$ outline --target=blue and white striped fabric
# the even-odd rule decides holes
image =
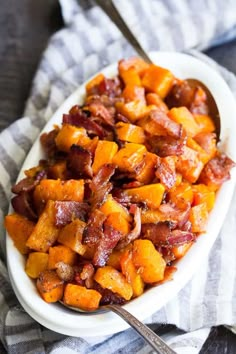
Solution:
[[[13,124],[0,134],[0,210],[1,224],[0,245],[0,353],[35,354],[95,353],[93,354],[132,353],[142,354],[153,352],[132,329],[119,333],[107,338],[81,338],[67,337],[53,332],[41,326],[30,317],[20,306],[11,287],[4,263],[4,240],[3,217],[7,213],[10,195],[10,188],[16,178],[25,157],[43,126],[70,93],[87,78],[109,63],[134,54],[132,49],[115,26],[102,11],[89,0],[60,0],[63,15],[66,27],[52,37],[45,52],[33,83],[31,95],[27,103],[24,117]],[[176,325],[179,329],[166,333],[162,336],[178,354],[198,354],[212,326],[223,324],[230,326],[236,324],[236,284],[236,244],[235,240],[236,228],[236,193],[227,218],[218,238],[208,258],[199,267],[198,273],[172,301],[146,321],[155,330],[160,330],[160,324],[167,323]],[[236,2],[232,0],[178,0],[116,0],[115,4],[146,50],[178,50],[201,49],[236,37]],[[210,63],[225,79],[236,97],[236,77],[212,61],[194,50],[193,54]],[[227,270],[230,263],[230,272]]]

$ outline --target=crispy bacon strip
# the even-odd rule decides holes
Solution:
[[[126,238],[122,238],[117,246],[117,249],[121,249],[123,248],[136,239],[140,236],[141,230],[141,211],[139,207],[137,205],[133,204],[130,208],[130,213],[134,215],[134,227],[129,234],[124,237]]]
[[[83,235],[83,243],[93,245],[97,243],[102,237],[103,233],[103,224],[106,218],[106,217],[102,212],[97,209],[91,213],[87,225],[84,230]]]
[[[177,206],[171,203],[161,204],[159,208],[159,209],[162,214],[164,219],[172,222],[175,223],[178,228],[182,229],[183,226],[188,220],[191,207],[190,204],[191,203],[183,202],[183,204],[180,208],[180,206]]]
[[[97,246],[93,259],[93,263],[96,267],[100,267],[105,266],[106,263],[110,255],[120,239],[121,239],[122,235],[119,231],[113,228],[109,225],[105,224],[104,228],[104,232],[102,233],[101,238],[98,243]]]
[[[11,188],[11,191],[16,194],[19,194],[23,192],[28,192],[32,191],[41,180],[47,177],[47,174],[45,170],[41,170],[43,171],[38,172],[35,178],[28,177],[24,178],[21,180]]]
[[[163,128],[167,131],[168,135],[174,138],[179,139],[182,135],[182,130],[183,132],[182,125],[180,124],[175,122],[171,119],[160,109],[157,109],[150,112],[150,117],[151,121],[158,123],[156,124]]]
[[[21,192],[21,193],[12,198],[11,202],[12,204],[12,206],[16,213],[17,213],[24,216],[30,220],[34,221],[37,219],[37,215],[34,210],[32,205],[32,201],[31,194],[27,192]]]
[[[175,166],[170,163],[166,158],[162,158],[158,163],[157,165],[156,172],[156,177],[160,179],[161,183],[168,189],[169,189],[174,186],[174,185],[176,181],[176,175]]]
[[[186,143],[186,138],[181,136],[180,140],[170,136],[154,136],[149,139],[149,142],[151,146],[151,151],[155,153],[159,156],[162,157],[173,156],[177,156],[182,155],[184,151],[184,147]]]
[[[220,187],[222,183],[230,179],[230,172],[231,168],[235,167],[236,165],[231,159],[224,154],[219,154],[209,161],[204,167],[199,178],[199,182],[208,185],[213,184],[219,187]]]
[[[93,287],[93,281],[94,283],[93,277],[95,270],[92,264],[90,263],[86,263],[83,267],[82,272],[80,274],[80,278],[85,281],[85,283],[86,287],[90,289],[91,288]]]
[[[93,174],[92,167],[92,156],[91,152],[78,145],[72,145],[69,152],[67,162],[67,168],[74,178],[92,178]]]
[[[94,117],[97,117],[101,119],[103,123],[104,123],[112,127],[114,126],[114,121],[113,117],[107,108],[100,102],[92,102],[88,107]]]
[[[60,227],[64,226],[69,223],[75,218],[79,218],[80,220],[85,221],[87,220],[87,214],[89,210],[89,206],[87,203],[71,201],[55,201],[55,226]]]
[[[54,156],[57,150],[57,145],[56,147],[55,139],[58,133],[59,133],[59,129],[58,127],[47,133],[43,133],[40,137],[40,142],[44,151],[46,154],[46,156],[50,157]]]

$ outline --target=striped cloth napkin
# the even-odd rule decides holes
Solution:
[[[40,131],[44,125],[69,94],[73,92],[82,82],[106,65],[128,56],[135,54],[132,49],[115,26],[101,10],[91,0],[60,0],[65,25],[64,29],[53,35],[44,54],[32,87],[32,91],[25,110],[25,117],[17,121],[0,134],[0,190],[1,224],[7,211],[11,194],[10,189],[16,178],[25,157]],[[200,261],[198,272],[179,294],[162,309],[146,320],[153,330],[163,329],[162,323],[175,324],[178,329],[167,332],[162,336],[178,354],[188,353],[195,354],[199,352],[210,331],[210,327],[222,324],[231,326],[236,324],[236,284],[236,244],[235,240],[236,226],[236,192],[224,225],[207,260]],[[232,0],[225,1],[219,0],[148,0],[116,0],[115,4],[146,50],[176,50],[203,49],[226,41],[236,36],[236,2]],[[81,338],[69,337],[56,333],[44,328],[32,319],[20,306],[11,287],[4,262],[5,256],[4,230],[2,225],[0,231],[0,240],[1,244],[0,261],[0,353],[34,354],[97,353],[105,354],[118,353],[151,353],[150,348],[132,329],[107,337]],[[192,52],[220,72],[236,97],[236,77],[201,54]]]

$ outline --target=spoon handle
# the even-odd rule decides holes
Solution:
[[[126,38],[136,51],[146,62],[151,64],[152,62],[150,58],[136,38],[131,31],[125,22],[117,9],[114,4],[112,0],[96,0],[96,2],[111,19]]]
[[[143,339],[147,341],[157,353],[162,354],[176,354],[176,352],[169,347],[159,336],[144,324],[141,322],[131,314],[121,307],[113,304],[109,305],[106,305],[106,309],[107,308],[114,312],[122,318],[134,329],[143,337]]]

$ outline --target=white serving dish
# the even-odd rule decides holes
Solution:
[[[87,337],[113,334],[128,328],[127,324],[115,314],[111,313],[96,314],[87,316],[77,313],[65,308],[59,304],[49,304],[43,301],[37,292],[35,284],[24,272],[25,259],[14,246],[12,240],[7,235],[7,259],[10,278],[15,292],[22,306],[34,319],[46,327],[57,332],[72,336],[82,336]],[[235,170],[230,181],[224,184],[218,193],[215,206],[211,213],[206,234],[200,237],[183,259],[178,262],[177,266],[178,270],[174,275],[174,280],[152,288],[136,299],[131,301],[124,307],[139,319],[143,320],[157,311],[179,292],[190,279],[202,261],[208,254],[220,230],[230,203],[234,187],[235,175]],[[151,54],[152,60],[159,65],[168,68],[179,78],[195,78],[203,82],[212,93],[217,103],[222,122],[221,135],[221,145],[227,154],[236,162],[236,141],[235,137],[236,127],[235,123],[236,111],[236,106],[234,98],[229,88],[219,74],[209,66],[194,57],[184,54],[172,52],[155,52]],[[50,131],[55,123],[60,125],[62,118],[62,114],[67,113],[74,104],[82,103],[85,92],[85,85],[81,85],[60,107],[45,127],[42,132]],[[22,179],[24,170],[38,164],[38,160],[43,155],[38,138],[26,159],[18,179]],[[101,72],[110,77],[114,76],[117,71],[117,64],[112,64]]]

